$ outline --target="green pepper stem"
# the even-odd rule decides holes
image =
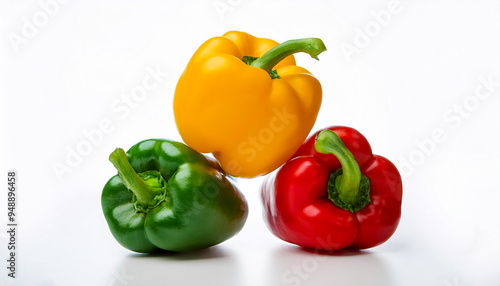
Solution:
[[[146,208],[155,197],[155,193],[150,189],[150,187],[136,172],[131,165],[124,150],[120,148],[117,148],[110,154],[109,159],[114,166],[118,171],[118,173],[123,183],[128,189],[134,193],[139,204]]]
[[[268,51],[261,57],[257,59],[250,64],[251,66],[258,67],[265,70],[266,72],[271,73],[273,67],[281,61],[288,56],[298,52],[304,52],[308,54],[313,58],[318,60],[317,56],[321,53],[326,50],[326,48],[322,40],[317,38],[306,38],[300,39],[290,40],[278,45],[274,47]]]
[[[363,208],[370,202],[369,193],[369,179],[362,175],[359,165],[355,158],[336,133],[327,129],[320,132],[316,137],[315,148],[317,152],[325,154],[333,154],[340,162],[342,169],[331,175],[329,185],[329,198],[338,206],[344,209],[354,212]]]

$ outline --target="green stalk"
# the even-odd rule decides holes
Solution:
[[[369,195],[370,183],[369,179],[361,173],[359,165],[350,151],[343,143],[339,136],[334,132],[327,129],[319,133],[316,138],[315,147],[317,152],[325,154],[333,154],[340,162],[342,168],[331,174],[328,186],[329,197],[331,201],[341,208],[354,212],[364,208],[370,201]]]
[[[318,55],[327,49],[326,48],[322,40],[317,38],[306,38],[300,39],[290,40],[278,45],[274,47],[268,51],[261,57],[254,60],[250,65],[256,67],[260,68],[264,70],[269,73],[271,73],[275,65],[276,65],[286,57],[298,52],[304,52],[308,54],[313,58],[318,60]]]
[[[138,175],[131,165],[124,150],[120,148],[117,148],[110,154],[109,159],[114,166],[118,171],[120,178],[125,186],[131,191],[132,191],[136,198],[138,203],[144,208],[148,208],[150,204],[155,198],[157,194],[156,191],[159,187],[158,184],[153,181],[149,180],[145,181],[139,174]]]

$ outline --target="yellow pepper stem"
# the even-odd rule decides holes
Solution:
[[[258,67],[265,70],[266,72],[271,73],[273,67],[286,57],[298,52],[304,52],[308,54],[313,58],[318,60],[317,56],[321,53],[326,50],[326,48],[322,40],[318,38],[306,38],[300,39],[290,40],[278,45],[274,47],[268,51],[261,57],[257,59],[250,64],[251,66]]]

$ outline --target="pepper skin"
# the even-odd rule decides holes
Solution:
[[[116,240],[124,247],[135,252],[150,253],[162,250],[182,252],[206,248],[225,241],[240,231],[246,221],[248,210],[246,200],[234,185],[227,179],[217,163],[181,143],[162,139],[149,139],[136,144],[126,153],[121,149],[116,149],[110,156],[110,160],[118,170],[118,175],[113,176],[104,187],[101,199],[102,208],[109,227]]]
[[[292,53],[305,52],[317,59],[317,55],[326,49],[322,41],[315,38],[292,40],[279,45],[273,40],[253,37],[247,33],[232,31],[220,37],[214,37],[202,44],[192,57],[177,84],[173,104],[176,124],[183,141],[198,152],[211,153],[218,159],[222,167],[230,176],[250,178],[268,173],[277,168],[292,156],[306,138],[314,123],[321,104],[322,92],[320,82],[305,69],[296,65]]]
[[[402,182],[399,172],[391,162],[382,156],[374,155],[368,142],[362,134],[351,127],[329,127],[326,131],[316,133],[305,142],[291,159],[276,172],[265,179],[261,188],[261,196],[264,207],[264,219],[272,233],[283,240],[306,248],[330,251],[347,248],[354,249],[365,249],[380,245],[391,237],[398,225],[401,213],[402,191]],[[334,173],[341,169],[343,173],[336,179]],[[339,139],[337,147],[332,148],[335,138]],[[360,191],[365,187],[366,194]],[[338,190],[336,195],[334,189]]]

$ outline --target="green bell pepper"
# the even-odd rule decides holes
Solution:
[[[217,162],[206,157],[182,143],[160,139],[150,139],[135,144],[127,153],[118,148],[108,157],[118,171],[118,175],[113,176],[106,184],[102,193],[101,202],[105,218],[114,237],[124,247],[135,252],[150,253],[162,250],[182,252],[206,248],[225,241],[240,231],[245,223],[248,213],[248,208],[246,200],[236,187],[228,180]]]

